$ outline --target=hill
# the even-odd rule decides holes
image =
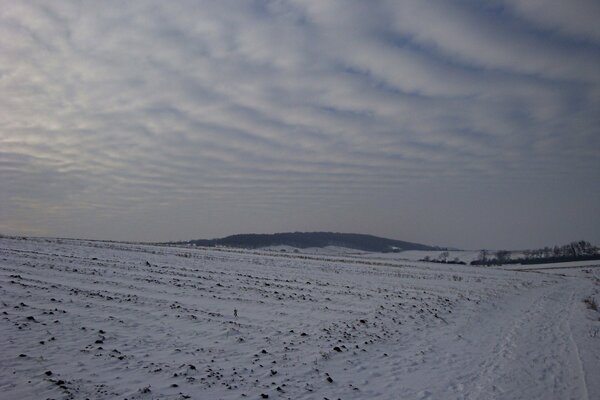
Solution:
[[[285,245],[298,248],[304,248],[334,246],[343,247],[357,250],[375,252],[385,252],[411,250],[441,250],[437,247],[363,234],[324,232],[292,232],[288,233],[260,234],[239,234],[217,239],[202,239],[179,242],[175,244],[185,244],[201,246],[222,246],[244,248],[259,248]]]

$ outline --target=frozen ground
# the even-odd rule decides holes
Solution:
[[[600,313],[587,307],[584,298],[593,298],[600,303],[600,265],[592,263],[585,265],[529,266],[524,270],[445,265],[383,259],[373,256],[279,254],[270,252],[185,249],[71,240],[0,240],[0,399],[261,399],[503,399],[600,399]]]
[[[335,246],[328,246],[320,248],[303,248],[301,249],[290,246],[280,245],[282,246],[273,246],[267,247],[255,251],[295,253],[310,255],[342,256],[375,260],[414,261],[418,261],[428,257],[435,260],[445,251],[439,250],[422,251],[420,250],[409,250],[396,253],[392,252],[386,253],[374,253],[353,249]],[[479,251],[461,250],[450,250],[447,259],[450,261],[455,259],[469,263],[479,257]]]

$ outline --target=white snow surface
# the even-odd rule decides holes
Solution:
[[[354,257],[373,260],[415,261],[419,261],[428,257],[432,260],[437,260],[442,253],[448,253],[447,260],[452,261],[456,260],[468,263],[478,259],[480,251],[466,250],[452,250],[448,251],[442,250],[407,250],[396,252],[370,252],[354,249],[336,246],[301,248],[285,245],[279,245],[277,246],[270,246],[253,250],[256,252],[267,252],[298,253],[308,255],[316,255],[339,256]]]
[[[440,399],[600,399],[600,313],[586,306],[585,298],[600,302],[600,267],[598,263],[528,266],[523,270],[438,264],[341,255],[316,255],[200,248],[194,249],[79,240],[0,238],[0,399],[262,399]]]
[[[374,254],[367,252],[363,251],[344,247],[336,246],[314,247],[303,248],[299,248],[287,245],[279,245],[275,246],[268,246],[259,249],[261,250],[273,252],[289,252],[306,254],[325,255],[344,255],[369,254]]]

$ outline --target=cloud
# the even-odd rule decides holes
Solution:
[[[471,3],[436,1],[432,2],[404,1],[401,7],[390,7],[394,17],[393,25],[400,35],[409,35],[412,40],[425,46],[429,46],[441,54],[458,62],[483,68],[536,76],[549,79],[591,82],[597,84],[600,79],[600,74],[595,66],[600,62],[600,55],[594,46],[577,45],[565,40],[549,40],[549,35],[532,29],[532,25],[525,25],[514,19],[500,8],[495,9],[486,4],[475,6]]]
[[[530,195],[550,194],[567,181],[585,185],[598,180],[600,152],[600,55],[595,17],[600,16],[593,2],[549,3],[510,1],[483,4],[469,1],[404,2],[321,1],[256,1],[104,2],[5,2],[0,13],[0,156],[0,213],[5,225],[66,235],[110,238],[166,240],[179,230],[173,225],[158,233],[168,220],[185,220],[179,238],[228,234],[235,222],[214,217],[228,213],[243,221],[235,231],[295,229],[307,220],[324,222],[312,229],[367,231],[408,239],[447,243],[429,222],[429,236],[413,237],[410,225],[394,231],[353,222],[357,207],[369,207],[375,220],[385,212],[401,227],[405,220],[388,201],[393,198],[403,211],[418,210],[425,202],[408,195],[409,190],[448,183],[448,201],[476,202],[458,189],[491,181],[508,188],[515,179],[531,183],[523,186]],[[155,230],[123,228],[127,221],[139,221],[156,218]],[[321,208],[331,210],[330,217],[310,218],[303,214]],[[380,192],[371,207],[363,202]],[[199,227],[209,218],[211,229]],[[505,218],[489,207],[495,219]]]
[[[600,4],[593,0],[577,0],[566,3],[558,0],[508,0],[507,3],[518,15],[552,32],[557,32],[562,35],[567,35],[577,39],[594,42],[600,45],[600,27],[597,20],[597,16],[600,15]]]

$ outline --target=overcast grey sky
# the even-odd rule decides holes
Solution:
[[[398,239],[465,248],[522,248],[585,239],[600,244],[600,4],[597,0],[411,1],[222,1],[0,1],[0,233],[124,240],[172,240],[214,237],[237,233],[318,230],[369,233]]]

